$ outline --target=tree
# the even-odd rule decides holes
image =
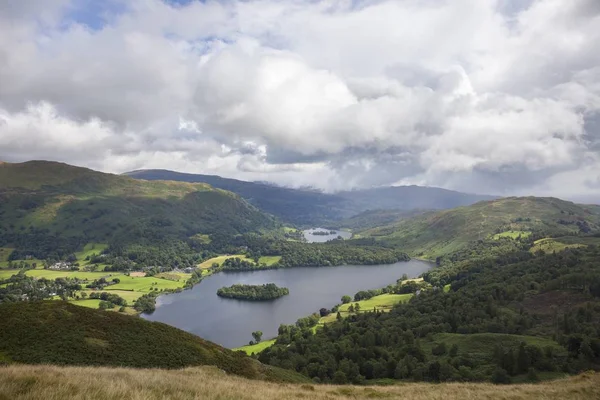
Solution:
[[[324,317],[330,314],[331,312],[331,311],[325,308],[321,308],[320,311],[320,316],[323,317]]]
[[[354,312],[354,306],[351,304],[348,309],[348,312],[352,312],[350,313]]]
[[[339,311],[338,310],[336,317],[337,320],[340,321],[342,320],[342,317]]]
[[[342,295],[341,302],[344,304],[350,303],[352,300],[351,296],[345,295],[343,297]]]
[[[356,312],[360,311],[360,305],[359,303],[355,303],[354,308],[354,309]]]
[[[251,333],[256,343],[260,343],[260,342],[262,338],[263,332],[261,331],[255,331]]]
[[[503,369],[498,367],[494,372],[491,378],[492,382],[498,384],[507,384],[511,381],[509,376],[506,370]]]
[[[347,383],[347,379],[346,374],[342,371],[339,370],[334,373],[332,382],[335,384],[345,384]]]
[[[458,353],[458,346],[457,344],[453,344],[450,349],[449,355],[451,356],[449,357],[456,357]]]

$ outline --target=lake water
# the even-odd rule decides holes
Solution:
[[[340,235],[343,239],[347,239],[351,238],[352,234],[351,232],[345,231],[331,230],[323,228],[315,228],[311,229],[303,230],[303,235],[307,242],[312,243],[320,243],[329,241],[335,239]],[[326,232],[330,232],[335,231],[335,234],[323,235],[314,235],[313,233],[317,231]]]
[[[259,330],[263,331],[263,339],[274,337],[280,324],[291,324],[301,317],[307,316],[323,307],[330,308],[339,302],[343,295],[353,296],[357,291],[384,287],[393,283],[405,273],[410,277],[416,277],[430,268],[432,264],[416,260],[386,265],[322,267],[301,267],[284,269],[241,272],[221,272],[208,277],[192,289],[179,293],[161,296],[157,300],[157,309],[153,314],[141,316],[145,319],[162,322],[187,331],[226,347],[232,348],[247,344],[252,339],[251,332]],[[236,284],[263,284],[272,282],[281,287],[288,287],[291,294],[275,300],[264,302],[254,302],[220,298],[215,294],[219,288]]]

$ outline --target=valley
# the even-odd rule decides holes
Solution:
[[[0,327],[0,362],[18,371],[20,364],[43,363],[84,366],[152,368],[206,368],[211,365],[231,374],[252,379],[309,384],[327,396],[337,390],[360,397],[368,386],[412,382],[489,382],[500,384],[576,379],[564,377],[600,368],[600,206],[576,204],[554,198],[520,197],[478,199],[454,192],[435,192],[409,187],[332,195],[237,181],[227,183],[234,193],[202,183],[134,179],[128,176],[111,175],[57,163],[0,164],[0,317],[11,322]],[[438,201],[418,201],[410,193],[437,193]],[[557,390],[549,382],[532,386],[533,390]],[[268,294],[255,291],[269,283],[277,285]],[[383,396],[396,390],[392,387],[371,389]],[[306,218],[296,209],[296,202],[305,202]],[[17,337],[31,326],[35,334]],[[129,174],[154,179],[162,175]],[[484,394],[488,386],[472,386]],[[226,181],[214,178],[212,182],[224,186]],[[207,368],[189,373],[207,374]],[[256,197],[263,190],[270,198]],[[389,209],[368,209],[369,204]],[[225,288],[232,292],[219,298]],[[402,190],[406,198],[394,197]]]

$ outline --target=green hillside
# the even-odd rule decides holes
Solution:
[[[237,195],[199,183],[136,180],[128,177],[102,173],[55,162],[33,161],[19,164],[0,163],[0,247],[22,247],[22,242],[32,242],[31,235],[60,235],[60,241],[64,242],[77,239],[76,251],[87,242],[118,243],[152,242],[159,243],[172,238],[184,239],[197,234],[211,234],[218,233],[230,235],[273,228],[276,224],[272,218],[262,213]],[[54,242],[53,247],[62,247]]]
[[[600,207],[592,205],[580,205],[554,198],[511,197],[496,200],[480,202],[470,206],[435,212],[428,212],[412,218],[401,218],[382,226],[357,232],[361,236],[372,237],[387,244],[397,246],[415,255],[431,258],[451,253],[463,248],[473,241],[493,238],[527,236],[534,234],[538,237],[572,235],[597,231],[600,227]]]
[[[180,368],[192,366],[212,365],[228,373],[254,379],[262,379],[278,381],[301,382],[302,378],[293,373],[265,366],[238,352],[234,352],[168,325],[144,320],[140,318],[75,306],[65,302],[48,301],[44,302],[25,302],[0,305],[0,363],[111,366],[143,368]]]

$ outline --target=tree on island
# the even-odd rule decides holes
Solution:
[[[262,285],[252,285],[236,284],[229,287],[224,287],[217,290],[217,295],[221,297],[231,298],[241,300],[259,301],[272,300],[289,294],[289,289],[277,287],[274,283],[270,283]]]
[[[261,331],[255,331],[251,333],[253,334],[252,335],[255,343],[260,343],[262,339],[263,332]]]

